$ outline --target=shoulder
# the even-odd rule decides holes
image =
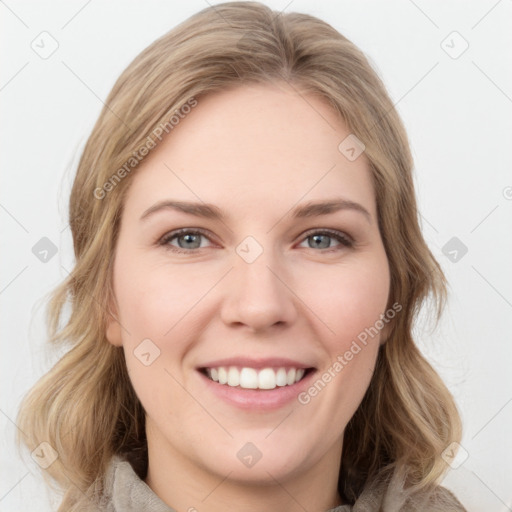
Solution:
[[[377,481],[367,485],[353,506],[352,512],[467,512],[465,508],[449,490],[439,485],[421,491],[415,492],[404,490],[399,479],[392,478],[390,482]]]
[[[102,493],[101,497],[95,505],[97,510],[104,512],[176,512],[165,504],[138,475],[129,461],[125,458],[119,455],[114,455],[110,461],[103,479]]]
[[[410,498],[406,503],[404,510],[404,512],[415,511],[442,512],[467,512],[464,507],[454,495],[453,493],[444,487],[440,486],[436,486],[433,490],[424,492]]]

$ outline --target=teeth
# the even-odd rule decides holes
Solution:
[[[248,389],[258,389],[258,373],[255,369],[249,368],[243,368],[239,374],[240,376],[239,381],[240,387]],[[238,373],[238,369],[231,367],[230,371],[232,370]]]
[[[299,381],[304,377],[305,369],[301,368],[297,369],[293,368],[288,369],[282,368],[277,369],[277,371],[272,368],[265,368],[258,371],[253,368],[245,367],[240,370],[236,367],[219,367],[217,368],[211,368],[207,369],[207,374],[211,380],[233,387],[240,387],[246,389],[259,389],[270,390],[275,388],[293,384]]]
[[[281,387],[287,385],[287,373],[285,369],[281,368],[277,371],[276,376],[276,385]]]
[[[220,384],[226,384],[228,380],[228,375],[226,370],[224,367],[220,367],[218,370],[218,380]]]
[[[238,386],[240,383],[240,379],[241,375],[240,374],[236,368],[231,367],[228,371],[228,375],[227,382],[228,385],[234,387]]]
[[[261,389],[274,389],[276,386],[276,374],[273,369],[267,368],[260,371],[258,375],[258,387]]]
[[[287,374],[287,383],[288,385],[292,385],[295,381],[296,374],[296,370],[293,368],[289,370]]]

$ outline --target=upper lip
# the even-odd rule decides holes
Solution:
[[[244,367],[258,369],[268,368],[272,367],[277,368],[295,368],[297,369],[302,368],[304,369],[313,368],[313,365],[297,361],[292,359],[279,357],[267,358],[230,357],[207,362],[198,366],[198,369],[205,368],[209,368],[228,367],[232,366],[237,367]]]

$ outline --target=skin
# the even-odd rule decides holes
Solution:
[[[286,84],[244,86],[201,98],[198,105],[151,153],[134,174],[125,202],[114,265],[115,316],[107,328],[108,341],[124,348],[130,378],[146,412],[149,463],[146,482],[161,499],[175,510],[222,511],[235,507],[240,511],[325,511],[343,502],[336,490],[345,427],[361,402],[371,378],[383,334],[374,338],[305,406],[294,400],[273,411],[242,410],[211,393],[196,368],[199,363],[232,356],[285,357],[312,363],[319,375],[348,350],[358,334],[374,324],[386,310],[390,283],[388,263],[377,223],[376,205],[368,162],[364,154],[351,163],[337,148],[350,132],[324,100],[312,95],[300,95]],[[224,221],[202,218],[165,208],[140,221],[145,210],[166,199],[212,203],[227,213]],[[341,197],[360,204],[370,215],[349,208],[310,218],[293,219],[289,211],[308,202]],[[158,245],[163,236],[179,228],[202,229],[208,233],[195,244],[178,237]],[[250,264],[235,251],[247,236],[252,236],[264,251]],[[133,353],[144,338],[159,348],[160,355],[147,367]],[[347,246],[328,235],[318,249],[310,234],[323,229],[336,230],[354,239],[354,245]],[[247,442],[253,442],[263,457],[248,469],[236,455]]]

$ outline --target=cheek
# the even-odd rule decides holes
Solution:
[[[329,275],[325,275],[321,286],[321,280],[313,279],[309,289],[313,292],[309,295],[311,302],[311,308],[324,324],[328,326],[327,334],[324,338],[328,344],[331,355],[346,350],[352,341],[359,337],[364,338],[364,334],[376,324],[385,312],[389,291],[389,273],[386,259],[382,256],[369,261],[365,261],[358,265],[348,266],[343,268],[329,269]],[[372,329],[373,337],[377,343],[379,337]]]
[[[189,347],[190,332],[186,337],[186,330],[190,328],[190,314],[204,291],[200,285],[182,272],[170,272],[166,267],[137,264],[137,260],[120,259],[115,282],[115,291],[119,308],[120,318],[123,325],[122,337],[126,363],[130,378],[135,391],[149,416],[161,416],[161,421],[179,430],[187,415],[198,413],[192,408],[183,406],[188,403],[182,387],[183,377],[180,367]]]
[[[211,285],[214,276],[209,280],[195,274],[178,269],[171,271],[163,265],[150,265],[146,262],[129,261],[121,259],[116,264],[119,271],[115,275],[115,291],[119,308],[120,317],[130,335],[131,343],[141,342],[140,338],[149,338],[162,341],[167,336],[172,336],[172,330],[177,329],[183,324],[187,322],[186,315],[192,310]],[[122,341],[128,341],[126,332]]]
[[[379,347],[382,327],[380,320],[387,304],[389,289],[389,274],[386,259],[382,256],[363,266],[350,268],[350,272],[339,273],[336,283],[337,287],[325,298],[325,304],[329,303],[330,326],[335,333],[324,344],[330,356],[330,365],[320,377],[334,383],[331,405],[341,424],[345,424],[357,408],[367,389],[372,377]]]
[[[169,410],[165,402],[171,394],[173,403],[180,403],[183,391],[178,382],[183,382],[182,364],[191,346],[197,338],[196,333],[199,327],[197,320],[200,313],[201,299],[218,280],[218,276],[211,272],[201,275],[200,270],[172,268],[164,264],[154,264],[140,261],[136,258],[120,258],[116,262],[114,278],[116,296],[119,309],[119,317],[123,327],[121,334],[127,367],[135,390],[147,410]]]

